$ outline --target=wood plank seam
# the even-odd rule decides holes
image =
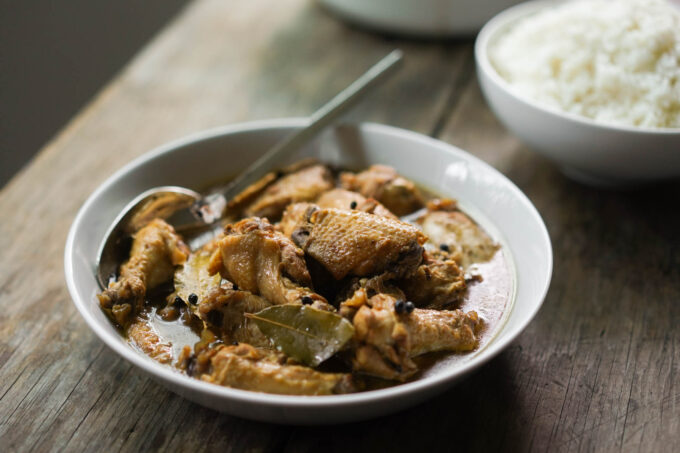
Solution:
[[[434,125],[429,134],[432,138],[438,138],[449,121],[452,114],[462,99],[463,89],[472,79],[474,74],[474,59],[471,58],[472,51],[468,49],[465,53],[463,66],[458,74],[456,74],[451,83],[451,87],[441,112],[438,116]]]

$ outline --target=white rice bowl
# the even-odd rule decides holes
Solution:
[[[664,0],[573,0],[541,11],[519,21],[489,47],[489,57],[493,66],[518,94],[553,108],[590,118],[603,123],[656,128],[680,128],[680,10]]]

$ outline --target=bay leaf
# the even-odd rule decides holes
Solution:
[[[204,248],[192,253],[184,265],[175,272],[174,279],[175,292],[177,296],[181,297],[193,311],[196,307],[189,303],[189,295],[193,293],[198,296],[199,301],[205,298],[210,290],[220,285],[221,279],[220,274],[209,275],[208,270],[208,266],[212,253]]]
[[[354,327],[348,320],[335,313],[317,309],[306,305],[287,304],[269,307],[255,314],[245,313],[245,316],[253,321],[263,333],[271,339],[275,346],[290,357],[310,366],[315,367],[339,351],[352,337],[354,333]]]

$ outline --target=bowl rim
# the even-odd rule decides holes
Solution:
[[[484,25],[477,36],[474,46],[474,52],[477,65],[487,77],[515,100],[525,105],[541,111],[546,115],[601,129],[623,132],[653,135],[680,136],[680,127],[666,128],[658,128],[646,126],[631,126],[623,124],[601,122],[588,117],[565,111],[545,104],[518,93],[516,89],[498,73],[496,69],[490,61],[488,54],[489,47],[493,39],[497,38],[499,33],[504,31],[513,23],[547,8],[560,5],[565,2],[557,0],[530,0],[510,7],[497,14]]]
[[[348,407],[413,395],[443,385],[481,366],[504,350],[531,322],[543,304],[550,285],[553,269],[553,255],[551,241],[546,227],[538,211],[525,194],[503,174],[482,160],[450,144],[416,132],[377,123],[357,123],[356,127],[368,133],[375,133],[403,138],[433,146],[448,154],[452,154],[480,165],[505,182],[515,197],[526,207],[531,219],[539,228],[541,234],[540,241],[545,251],[546,262],[539,265],[547,266],[546,278],[536,292],[538,300],[530,312],[501,338],[496,337],[476,356],[454,367],[451,372],[438,374],[384,389],[339,395],[319,396],[303,396],[270,394],[231,388],[208,383],[183,375],[169,367],[156,362],[138,353],[121,341],[119,334],[99,329],[99,322],[88,307],[92,302],[79,297],[73,270],[73,254],[76,235],[86,214],[99,196],[135,168],[185,146],[226,135],[260,130],[300,128],[308,124],[308,118],[284,118],[237,123],[204,130],[169,142],[157,147],[133,160],[114,173],[92,192],[79,210],[69,230],[64,253],[64,266],[66,282],[72,301],[88,326],[100,340],[121,357],[157,379],[172,384],[174,388],[180,388],[222,399],[234,400],[240,403],[254,403],[270,407],[311,408]]]

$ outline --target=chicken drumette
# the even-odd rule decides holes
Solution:
[[[110,284],[108,288],[98,296],[101,307],[120,325],[125,327],[131,319],[143,306],[146,293],[171,279],[176,266],[184,263],[189,255],[189,249],[169,224],[157,218],[138,231],[134,236],[132,247],[129,260],[121,266],[120,275],[117,281]]]
[[[260,296],[274,304],[301,303],[303,298],[319,308],[327,309],[330,307],[324,298],[312,290],[312,281],[304,259],[304,253],[291,240],[275,229],[266,219],[256,218],[248,218],[226,227],[224,237],[218,243],[218,248],[212,256],[208,269],[211,274],[218,273],[241,289]]]

